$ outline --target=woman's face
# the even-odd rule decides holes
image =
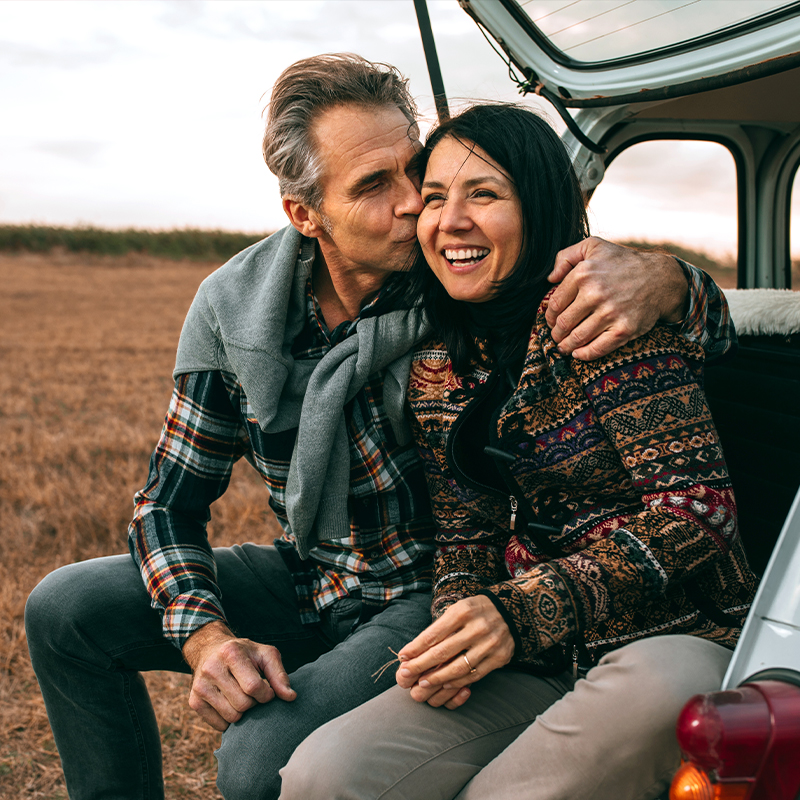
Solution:
[[[462,143],[451,137],[445,137],[434,148],[428,162],[421,191],[424,208],[418,219],[417,235],[427,262],[450,296],[455,300],[477,303],[488,301],[497,291],[496,283],[511,273],[519,257],[522,241],[522,217],[521,206],[515,187],[503,169],[480,148],[469,142]]]

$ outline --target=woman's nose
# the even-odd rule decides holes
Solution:
[[[459,230],[465,230],[472,227],[472,221],[467,213],[463,203],[449,197],[443,204],[441,208],[438,227],[440,231],[449,232]]]

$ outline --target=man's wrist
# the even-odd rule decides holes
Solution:
[[[664,256],[667,260],[664,282],[664,304],[660,318],[662,322],[675,325],[680,324],[685,320],[688,311],[690,292],[690,280],[679,259],[673,256]]]
[[[208,647],[236,637],[222,620],[213,620],[202,626],[189,635],[182,648],[183,658],[193,671],[200,660],[202,652]]]

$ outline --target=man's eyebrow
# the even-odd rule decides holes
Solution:
[[[349,188],[349,194],[356,195],[361,191],[373,184],[376,181],[380,180],[389,174],[389,170],[385,169],[379,169],[360,177],[353,182]]]

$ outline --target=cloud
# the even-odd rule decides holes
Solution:
[[[625,185],[628,190],[648,199],[656,207],[675,210],[683,209],[687,201],[709,208],[722,205],[735,207],[737,193],[735,163],[729,150],[719,143],[708,141],[676,140],[640,142],[623,151],[607,168],[607,174],[598,191],[612,185]]]
[[[315,23],[315,11],[325,4],[306,0],[301,3],[258,3],[233,0],[222,3],[210,3],[203,0],[166,0],[159,4],[158,23],[183,36],[189,33],[208,39],[239,41],[254,39],[270,44],[279,41],[296,41],[300,43],[318,42],[322,45],[340,32],[348,29],[347,20],[340,13],[331,24],[320,25]],[[373,4],[358,2],[358,7],[363,11]]]
[[[407,77],[428,123],[436,116],[413,6],[409,0],[293,0],[166,0],[162,2],[1,0],[0,11],[0,149],[0,220],[41,220],[69,225],[79,220],[120,227],[131,225],[158,227],[193,225],[267,230],[285,224],[276,183],[260,159],[261,111],[276,78],[293,61],[319,52],[355,51],[370,59],[395,63]],[[614,161],[592,204],[598,227],[626,226],[626,236],[661,238],[686,231],[705,239],[735,237],[735,172],[730,155],[718,145],[673,142],[662,145],[638,144]],[[505,66],[455,0],[427,0],[450,106],[456,110],[467,99],[521,100]],[[525,104],[541,103],[558,129],[564,128],[553,109],[538,98],[526,97]],[[795,188],[795,207],[800,206],[800,188]]]
[[[103,65],[117,58],[122,50],[126,49],[123,41],[107,34],[97,34],[91,41],[82,43],[69,42],[54,46],[45,47],[34,43],[4,40],[0,40],[0,60],[12,67],[72,70]]]
[[[88,140],[66,140],[64,141],[56,141],[38,142],[33,145],[33,149],[58,156],[85,166],[93,165],[106,146],[104,143]]]

